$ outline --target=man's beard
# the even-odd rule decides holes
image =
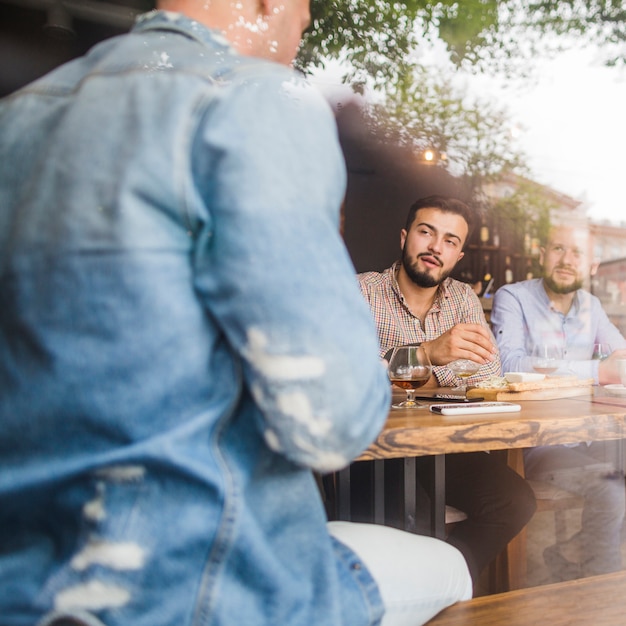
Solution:
[[[406,253],[405,249],[403,249],[402,256],[402,264],[409,279],[419,287],[426,288],[434,287],[440,285],[449,275],[451,271],[443,272],[437,277],[431,276],[427,271],[421,271],[416,268],[416,263],[412,264]],[[434,256],[430,254],[427,256]]]
[[[552,276],[544,274],[543,279],[546,286],[554,293],[563,295],[571,293],[583,287],[583,280],[580,278],[569,284],[562,284],[556,283]]]

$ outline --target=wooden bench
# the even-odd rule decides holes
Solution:
[[[471,600],[457,603],[443,611],[427,623],[430,626],[525,626],[535,624],[548,624],[552,626],[623,626],[626,622],[626,570],[615,573],[591,577],[475,598]]]

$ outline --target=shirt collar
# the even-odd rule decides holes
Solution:
[[[551,312],[557,313],[566,317],[575,317],[579,315],[581,307],[581,290],[579,289],[575,292],[570,309],[565,315],[553,307],[549,297],[545,289],[543,279],[539,279],[539,286],[542,298]]]

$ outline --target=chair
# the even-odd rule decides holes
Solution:
[[[555,535],[556,543],[561,543],[567,540],[566,511],[571,509],[582,508],[584,499],[583,497],[545,482],[529,480],[528,482],[535,494],[537,505],[537,512],[548,511],[554,511],[555,525]]]
[[[535,494],[537,505],[537,512],[544,511],[554,511],[555,517],[555,539],[557,543],[567,539],[566,518],[566,511],[575,508],[582,508],[583,502],[582,497],[544,482],[538,481],[528,481]],[[527,531],[525,527],[508,545],[506,549],[498,559],[498,571],[496,585],[499,591],[505,591],[523,588],[526,586],[527,566],[526,541]],[[507,464],[521,475],[525,477],[523,458],[523,449],[510,449],[507,455]]]

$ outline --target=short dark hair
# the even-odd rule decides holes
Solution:
[[[408,231],[414,222],[417,211],[423,208],[435,208],[444,212],[448,212],[458,214],[466,221],[468,228],[466,243],[468,242],[473,231],[477,220],[477,215],[475,210],[465,203],[455,198],[441,195],[432,195],[418,200],[410,207],[407,217],[405,228]]]

